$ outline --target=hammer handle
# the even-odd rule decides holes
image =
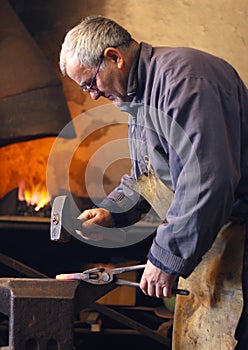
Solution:
[[[78,219],[73,217],[71,220],[71,222],[73,229],[77,230],[82,231],[82,225],[85,220]]]

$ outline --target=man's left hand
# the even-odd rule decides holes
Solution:
[[[140,287],[144,294],[154,297],[158,297],[159,298],[164,297],[168,297],[168,298],[172,297],[172,293],[171,290],[177,278],[176,276],[172,275],[170,275],[166,273],[157,267],[155,266],[148,260],[141,279],[140,283]]]

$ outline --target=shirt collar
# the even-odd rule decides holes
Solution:
[[[139,45],[139,47],[135,56],[134,61],[130,70],[128,81],[128,85],[127,92],[128,96],[133,97],[138,101],[142,99],[143,94],[145,87],[147,76],[147,71],[149,68],[150,63],[153,52],[153,50],[152,46],[146,43],[142,42]]]
[[[138,66],[140,55],[141,48],[141,44],[140,44],[138,49],[134,58],[134,61],[130,70],[128,81],[127,95],[130,96],[134,96],[136,92],[138,85]]]
[[[133,98],[131,101],[121,106],[120,111],[128,112],[132,114],[136,113],[138,107],[143,104],[143,95],[145,87],[148,66],[149,66],[152,54],[152,46],[146,43],[141,42],[134,58],[134,60],[130,70],[128,80],[127,95]]]

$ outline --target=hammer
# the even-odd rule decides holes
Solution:
[[[82,223],[85,221],[72,216],[70,202],[68,196],[63,195],[55,197],[52,206],[51,214],[50,231],[50,240],[64,243],[69,242],[71,237],[70,233],[72,233],[77,230],[78,231],[82,231]],[[126,234],[124,230],[118,229],[112,230],[112,232],[103,228],[104,232],[104,238],[112,241],[119,242],[123,242],[126,238]],[[76,238],[85,239],[87,242],[87,236],[86,238],[81,234],[75,235]]]

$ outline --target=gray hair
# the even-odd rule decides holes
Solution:
[[[108,47],[117,47],[123,49],[127,49],[133,40],[129,32],[114,21],[101,16],[89,16],[84,19],[67,33],[61,48],[59,65],[62,73],[66,75],[66,61],[68,56],[76,55],[79,63],[89,67],[95,67],[99,62],[104,51]]]

